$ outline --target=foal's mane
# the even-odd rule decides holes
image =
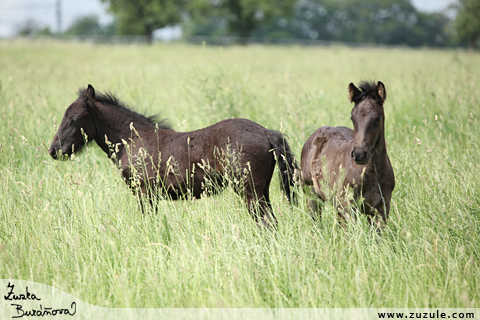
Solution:
[[[376,87],[377,89],[377,82],[375,81],[369,81],[365,80],[360,82],[358,86],[359,88],[362,92],[355,100],[362,101],[367,98],[370,97],[376,100],[378,100],[377,92]]]
[[[109,92],[103,93],[95,92],[95,101],[119,110],[126,111],[132,114],[136,117],[154,125],[158,125],[158,128],[164,129],[173,130],[171,126],[166,119],[160,119],[160,115],[156,114],[149,116],[137,112],[133,110],[128,106],[118,99],[113,93]],[[86,90],[85,88],[78,89],[78,98],[84,98]]]

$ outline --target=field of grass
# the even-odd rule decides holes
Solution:
[[[271,47],[207,47],[177,44],[145,46],[12,42],[2,41],[0,51],[0,278],[30,280],[55,286],[87,302],[112,307],[480,307],[480,54],[467,52],[399,49]],[[271,184],[272,204],[280,225],[277,232],[260,232],[240,199],[230,188],[220,195],[193,201],[160,201],[158,213],[142,214],[136,201],[111,162],[94,143],[72,161],[53,161],[46,151],[68,105],[76,99],[76,89],[92,84],[98,92],[111,91],[139,112],[161,113],[177,131],[191,131],[230,117],[243,117],[286,133],[297,158],[308,135],[322,125],[351,125],[347,85],[365,79],[379,79],[386,85],[386,139],[396,179],[388,225],[380,239],[370,230],[365,217],[347,231],[339,227],[332,206],[326,206],[322,223],[311,222],[301,193],[299,206],[291,208],[280,192],[278,175]]]

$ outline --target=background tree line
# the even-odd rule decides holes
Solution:
[[[415,46],[428,46],[441,47],[463,45],[473,48],[478,47],[480,40],[480,0],[460,0],[446,12],[425,13],[417,10],[409,0],[212,0],[100,0],[107,4],[115,19],[111,25],[101,26],[97,16],[81,17],[64,32],[68,35],[144,35],[148,42],[152,42],[152,35],[154,31],[165,27],[178,25],[182,27],[184,37],[197,36],[209,37],[226,36],[236,36],[239,43],[246,43],[252,38],[259,40],[284,39],[304,39],[361,43]],[[48,30],[42,29],[41,34],[48,34]],[[32,30],[23,30],[24,35]]]

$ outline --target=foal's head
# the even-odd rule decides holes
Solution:
[[[96,130],[94,122],[90,113],[90,108],[92,108],[95,100],[95,93],[94,88],[89,84],[87,89],[80,91],[78,99],[69,106],[66,111],[62,121],[55,135],[49,150],[50,155],[55,159],[59,156],[59,152],[64,155],[70,155],[74,152],[80,151],[85,144],[85,134],[88,142],[94,139],[96,135]]]
[[[383,105],[386,98],[386,92],[384,84],[378,80],[378,83],[365,81],[360,83],[360,90],[351,82],[348,88],[350,101],[356,103],[351,112],[351,117],[354,127],[354,146],[351,152],[352,159],[358,164],[362,165],[367,163],[373,150],[377,147],[379,141],[384,131],[384,110]]]

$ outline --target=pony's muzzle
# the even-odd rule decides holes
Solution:
[[[57,152],[56,148],[54,148],[53,146],[49,148],[49,153],[53,159],[57,159]]]
[[[367,163],[370,155],[370,151],[368,148],[364,147],[354,147],[351,153],[351,158],[356,162],[354,163],[362,165]]]

